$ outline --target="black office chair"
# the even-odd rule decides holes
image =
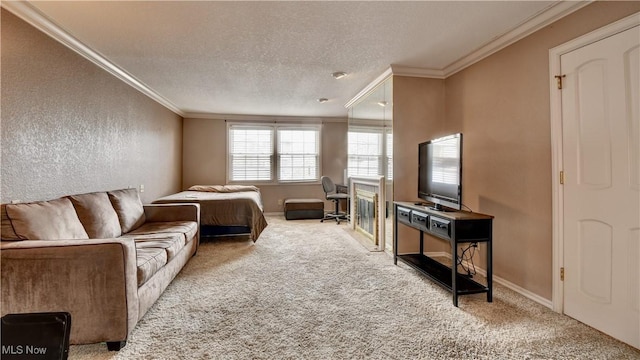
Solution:
[[[338,193],[335,183],[327,176],[322,176],[321,180],[326,199],[335,202],[335,211],[332,213],[327,213],[321,221],[333,219],[339,224],[341,220],[348,220],[349,216],[344,212],[340,212],[339,208],[340,200],[345,200],[349,199],[349,195],[345,193]]]

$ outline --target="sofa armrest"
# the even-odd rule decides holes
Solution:
[[[196,203],[173,203],[169,204],[144,204],[144,210],[147,223],[148,222],[181,221],[194,221],[200,224],[200,205]]]
[[[1,270],[1,315],[12,313],[50,312],[65,311],[71,313],[72,323],[70,340],[73,344],[126,340],[129,332],[134,328],[138,318],[138,307],[136,253],[134,239],[121,238],[115,239],[65,240],[32,240],[9,242],[4,241],[0,244]]]

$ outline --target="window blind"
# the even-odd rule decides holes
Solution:
[[[318,179],[319,167],[319,131],[316,129],[285,129],[278,129],[279,181],[312,181]]]
[[[272,179],[273,165],[273,129],[267,128],[257,128],[237,126],[232,126],[229,130],[229,136],[230,180],[235,181],[269,181]]]

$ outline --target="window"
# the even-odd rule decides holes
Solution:
[[[349,131],[348,136],[348,176],[376,176],[380,174],[380,158],[382,154],[382,133],[363,129],[358,131]]]
[[[231,126],[229,130],[229,180],[234,181],[269,181],[272,179],[273,149],[273,129],[262,127],[237,127]]]
[[[319,138],[319,132],[315,129],[291,129],[287,128],[278,130],[278,145],[279,167],[279,181],[314,181],[318,179]]]
[[[393,178],[393,136],[392,131],[388,130],[385,132],[386,138],[386,158],[387,168],[386,179],[388,180],[392,180]]]
[[[348,176],[359,176],[366,177],[384,175],[388,181],[392,178],[392,164],[393,166],[392,153],[393,145],[392,141],[393,137],[390,129],[386,129],[370,127],[350,127],[348,134]]]
[[[318,181],[320,170],[320,125],[262,125],[228,124],[228,162],[229,166],[228,177],[229,182],[254,182],[270,183]]]

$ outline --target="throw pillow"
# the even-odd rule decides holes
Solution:
[[[77,213],[78,217],[90,238],[97,239],[120,237],[122,232],[118,216],[106,192],[96,192],[84,194],[68,196],[72,203]]]
[[[17,204],[6,204],[7,215],[11,221],[16,234],[23,240],[36,240],[40,239],[45,240],[70,239],[88,239],[88,235],[82,225],[70,200],[66,198],[40,202]]]
[[[7,241],[12,241],[23,240],[16,234],[10,219],[6,212],[6,204],[1,204],[1,223],[0,236],[2,240]]]
[[[109,191],[108,194],[110,200],[118,216],[121,228],[123,234],[134,230],[142,225],[146,220],[143,206],[136,189],[120,189],[122,190]]]

